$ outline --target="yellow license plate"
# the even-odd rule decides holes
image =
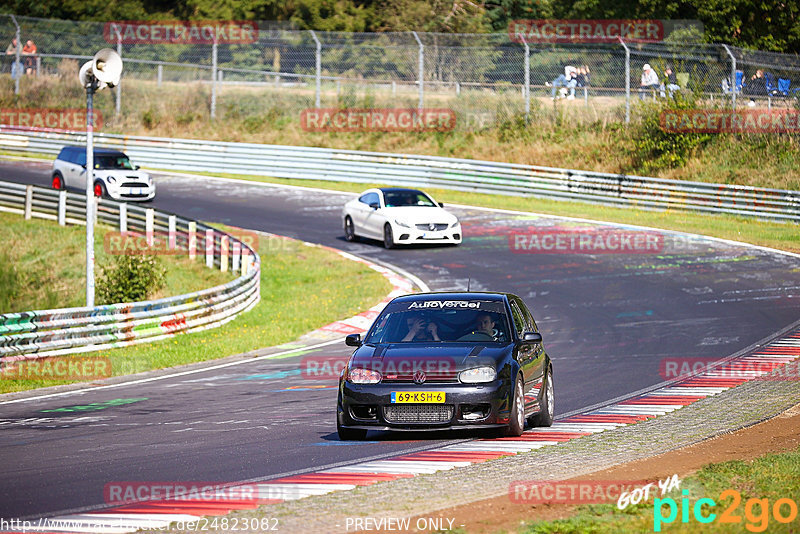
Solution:
[[[445,392],[415,392],[391,392],[391,403],[444,403],[446,397]]]

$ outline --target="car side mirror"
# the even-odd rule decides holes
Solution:
[[[440,202],[438,203],[439,207],[444,208],[444,203]]]
[[[522,337],[523,341],[527,342],[536,343],[541,343],[543,338],[540,333],[534,332],[524,332]]]
[[[360,347],[362,345],[361,338],[361,334],[348,334],[345,339],[345,344],[348,346]]]
[[[370,203],[369,205],[372,209],[376,210],[379,209],[380,205],[379,203]]]
[[[140,165],[135,165],[134,170],[138,170],[140,169]]]
[[[86,167],[86,164],[82,164],[81,167],[84,169],[86,169],[87,165]]]

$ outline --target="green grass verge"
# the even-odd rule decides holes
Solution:
[[[631,208],[614,208],[586,203],[553,200],[528,197],[496,195],[429,188],[425,188],[438,202],[451,203],[582,218],[618,223],[645,226],[705,235],[779,249],[792,252],[800,252],[800,233],[796,224],[765,221],[723,214],[715,215],[670,210],[654,211]],[[287,179],[212,173],[195,173],[261,182],[311,187],[339,191],[360,192],[370,187],[380,187],[388,184],[365,184],[312,180]]]
[[[375,304],[391,290],[391,285],[383,276],[363,264],[348,260],[331,251],[276,237],[267,238],[262,236],[259,240],[259,252],[262,260],[261,283],[261,301],[253,309],[221,327],[201,332],[179,335],[167,340],[86,354],[90,357],[106,357],[110,359],[113,377],[224,357],[291,341],[303,334],[329,323],[355,314]],[[68,383],[69,381],[6,379],[0,381],[0,394]],[[82,233],[83,227],[67,227],[66,231]],[[213,271],[196,262],[202,272]],[[44,222],[61,231],[66,229]]]
[[[671,505],[664,505],[660,517],[652,495],[648,501],[629,506],[621,511],[613,504],[582,505],[570,518],[532,523],[517,532],[525,534],[573,534],[590,532],[600,534],[623,532],[653,532],[657,525],[661,532],[797,532],[798,518],[797,513],[789,524],[779,522],[775,516],[775,503],[780,499],[791,499],[796,512],[800,493],[800,448],[794,451],[766,455],[749,462],[739,460],[707,465],[695,474],[681,481],[681,491],[675,490],[662,497],[672,499],[677,513],[672,522],[660,521],[660,525],[656,524],[655,517],[669,518]],[[712,499],[716,506],[712,508],[706,500],[698,510],[705,517],[716,513],[715,519],[706,525],[695,519],[695,506],[700,498]],[[790,517],[791,506],[784,501],[777,512],[783,517]],[[722,523],[722,515],[727,509],[733,522]],[[726,490],[737,491],[741,502],[736,502],[734,493]],[[685,523],[683,513],[684,507],[689,511]],[[756,505],[751,499],[762,501]],[[687,498],[688,506],[682,501]],[[687,496],[681,493],[688,490]]]

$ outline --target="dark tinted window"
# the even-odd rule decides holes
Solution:
[[[433,207],[437,205],[426,195],[423,192],[415,190],[402,190],[400,191],[385,191],[384,194],[385,203],[386,207],[405,206],[420,206]]]
[[[442,300],[416,301],[408,301],[392,303],[380,314],[365,340],[366,343],[436,342],[467,342],[478,343],[507,342],[510,338],[505,307],[502,301],[470,300],[450,300],[443,296]]]
[[[522,313],[516,303],[513,300],[511,303],[512,316],[514,324],[515,329],[520,336],[526,328],[525,319]]]
[[[94,165],[96,169],[104,169],[109,170],[118,169],[130,170],[134,169],[127,156],[118,154],[119,155],[101,155],[95,154],[95,160]]]

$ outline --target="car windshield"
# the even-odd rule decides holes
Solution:
[[[111,170],[116,169],[133,170],[133,167],[128,157],[123,155],[122,156],[104,155],[95,155],[95,169],[102,169]]]
[[[385,191],[384,196],[385,206],[388,207],[411,206],[416,206],[435,207],[436,205],[426,194],[420,191],[412,190],[406,190],[402,191]]]
[[[365,340],[366,343],[445,342],[499,343],[510,341],[508,323],[504,303],[500,301],[477,300],[448,300],[444,296],[441,300],[405,301],[389,304],[376,320]]]

